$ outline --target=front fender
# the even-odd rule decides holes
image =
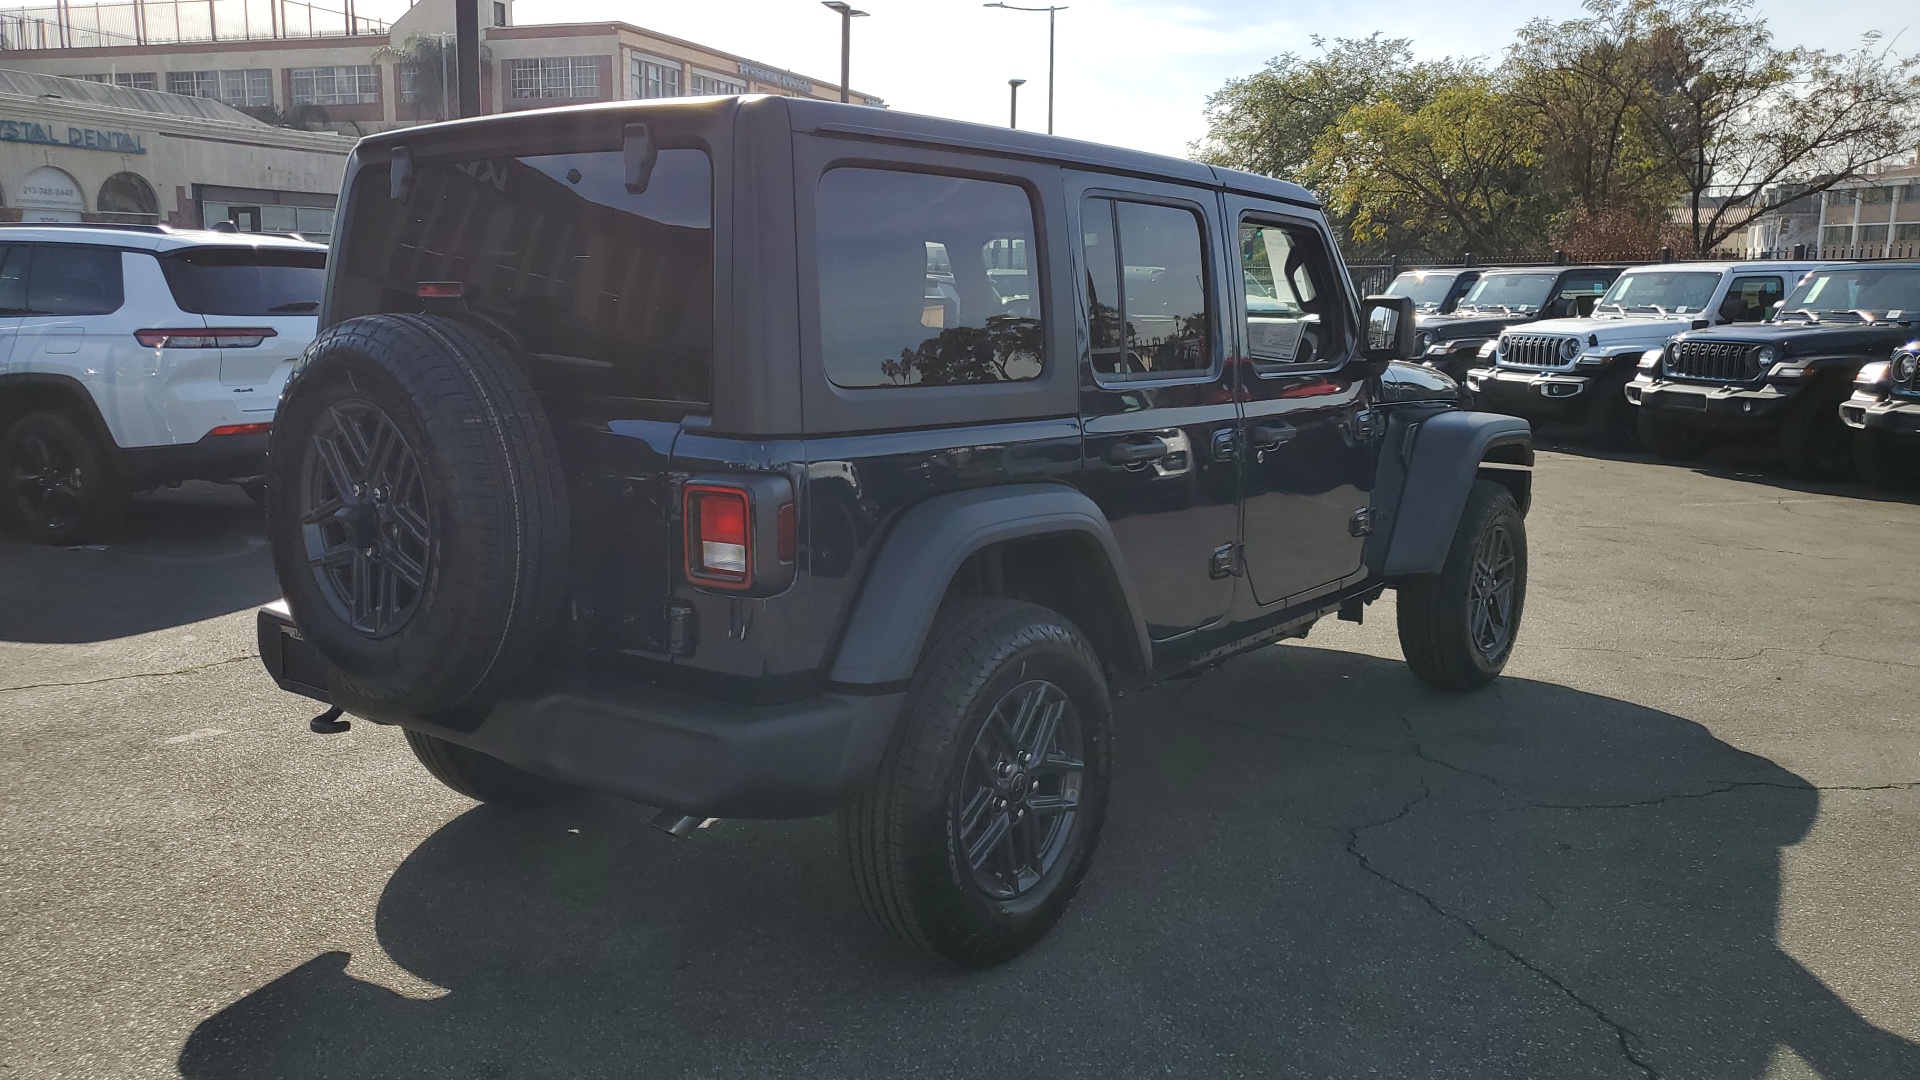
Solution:
[[[831,679],[836,684],[886,684],[903,682],[911,677],[934,616],[953,576],[969,556],[995,542],[1070,533],[1087,543],[1089,559],[1104,560],[1104,573],[1131,626],[1130,642],[1139,654],[1131,659],[1143,668],[1153,655],[1119,547],[1104,515],[1083,492],[1057,484],[1017,484],[949,493],[931,498],[905,511],[890,531],[868,571],[832,668]]]
[[[1499,466],[1530,467],[1533,461],[1530,424],[1524,419],[1492,413],[1447,410],[1420,416],[1396,416],[1390,421],[1376,488],[1376,512],[1384,527],[1385,538],[1368,549],[1369,563],[1388,578],[1438,573],[1444,562],[1471,486],[1489,459]],[[1521,498],[1522,511],[1527,510],[1527,499]]]

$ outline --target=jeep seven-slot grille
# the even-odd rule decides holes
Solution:
[[[1726,382],[1747,382],[1756,379],[1761,373],[1757,346],[1724,342],[1682,341],[1675,346],[1667,365],[1667,374],[1684,378]]]
[[[1560,367],[1567,362],[1560,354],[1561,344],[1568,339],[1563,336],[1532,334],[1510,334],[1505,337],[1506,351],[1499,359],[1506,365],[1518,367]]]

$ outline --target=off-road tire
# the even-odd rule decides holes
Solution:
[[[1882,431],[1855,431],[1853,447],[1854,462],[1860,477],[1875,487],[1889,491],[1906,492],[1920,490],[1920,436],[1890,436]]]
[[[569,522],[565,480],[554,436],[524,372],[506,346],[470,325],[444,317],[391,313],[351,319],[322,331],[284,397],[270,439],[266,481],[268,537],[280,583],[297,624],[330,666],[335,701],[352,711],[392,714],[424,713],[495,699],[536,662],[561,616],[569,569]],[[346,511],[335,510],[325,527],[301,520],[341,501],[327,464],[340,454],[349,424],[390,424],[400,444],[364,456],[390,462],[408,454],[410,541],[386,531],[402,527],[399,518],[379,518],[378,544],[413,544],[406,566],[420,584],[408,586],[405,609],[375,626],[349,609],[338,577],[310,565],[315,552],[347,547],[326,530],[338,530]],[[362,517],[353,526],[363,536],[374,529]],[[382,551],[388,571],[401,564]]]
[[[450,789],[480,802],[508,806],[538,806],[571,797],[577,791],[566,785],[525,771],[481,752],[426,734],[409,729],[404,732],[409,747],[428,772]]]
[[[1510,491],[1494,481],[1477,479],[1470,490],[1442,569],[1437,573],[1406,579],[1397,584],[1397,616],[1399,637],[1407,663],[1415,676],[1435,690],[1461,692],[1481,688],[1499,675],[1510,655],[1521,624],[1527,580],[1527,551],[1523,517]],[[1475,640],[1476,561],[1495,532],[1504,532],[1512,557],[1509,606],[1499,646],[1490,650]]]
[[[43,410],[22,415],[0,434],[0,525],[25,540],[50,545],[69,545],[110,538],[118,532],[131,505],[131,491],[114,467],[107,450],[73,413],[63,410]],[[60,492],[43,489],[39,478],[59,472]]]
[[[1707,434],[1692,430],[1663,419],[1655,412],[1644,406],[1640,406],[1636,423],[1642,447],[1664,462],[1686,462],[1698,459],[1711,444]]]
[[[1633,450],[1640,441],[1636,406],[1626,399],[1624,391],[1633,374],[1630,369],[1603,373],[1590,382],[1587,392],[1591,397],[1586,406],[1583,424],[1589,442],[1600,449],[1618,452]]]
[[[1016,956],[1039,940],[1063,913],[1088,869],[1103,819],[1111,771],[1110,699],[1097,655],[1077,627],[1052,610],[1022,601],[990,598],[959,601],[943,610],[929,636],[893,737],[875,777],[841,809],[842,835],[858,896],[868,913],[891,937],[922,954],[963,967],[986,968]],[[1078,741],[1078,800],[1054,860],[1026,892],[998,900],[980,885],[963,843],[968,821],[960,801],[971,787],[976,746],[996,708],[1036,681],[1054,686],[1069,701]],[[1037,811],[1027,826],[1048,829]]]
[[[1815,386],[1803,391],[1804,400],[1795,402],[1781,429],[1780,448],[1783,463],[1789,475],[1800,480],[1842,480],[1850,478],[1854,471],[1853,430],[1840,419],[1838,408],[1848,395],[1848,388],[1826,388]]]

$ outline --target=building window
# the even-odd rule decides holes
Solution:
[[[1904,223],[1894,226],[1894,242],[1899,243],[1920,243],[1920,223]]]
[[[492,25],[498,27],[508,26],[508,11],[506,3],[496,0],[491,5],[493,17]]]
[[[1821,241],[1823,245],[1838,246],[1845,246],[1851,243],[1852,226],[1847,225],[1827,226],[1822,231]]]
[[[1861,190],[1859,194],[1861,202],[1868,204],[1884,204],[1890,202],[1895,189],[1890,187],[1874,187]]]
[[[167,72],[166,89],[170,93],[214,99],[233,107],[258,107],[271,105],[271,69]]]
[[[411,103],[417,101],[417,87],[419,72],[410,65],[404,65],[400,67],[399,78],[401,101]]]
[[[516,99],[570,98],[598,98],[601,94],[598,56],[527,59],[509,60],[511,96]]]
[[[156,72],[132,72],[130,73],[106,73],[86,74],[79,77],[87,81],[143,90],[157,90]]]
[[[1864,245],[1882,245],[1888,241],[1889,226],[1885,224],[1876,224],[1874,225],[1863,225],[1859,227],[1858,243]]]
[[[294,68],[290,72],[293,105],[328,106],[378,103],[379,99],[379,79],[376,69],[371,65]]]
[[[636,55],[630,58],[630,81],[629,96],[633,98],[659,98],[680,96],[681,68],[676,64]]]
[[[691,94],[699,96],[719,96],[738,95],[746,93],[746,87],[744,83],[695,71],[691,75]]]

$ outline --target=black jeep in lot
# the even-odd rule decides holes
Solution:
[[[1090,864],[1113,776],[1109,697],[1306,630],[1329,613],[1352,619],[1390,587],[1409,667],[1436,689],[1475,689],[1503,669],[1523,615],[1532,447],[1524,420],[1456,410],[1449,381],[1412,364],[1411,302],[1354,296],[1319,206],[1306,190],[1267,178],[1046,136],[813,101],[753,97],[551,110],[415,128],[363,139],[351,159],[318,340],[286,389],[270,447],[268,534],[286,600],[259,613],[262,662],[283,688],[330,704],[315,730],[338,729],[338,709],[400,727],[428,772],[474,799],[529,804],[592,788],[662,808],[660,824],[681,833],[706,816],[787,818],[838,811],[859,897],[880,925],[906,945],[962,965],[994,964],[1021,952],[1058,918]]]
[[[1920,338],[1896,349],[1889,360],[1865,365],[1855,377],[1853,394],[1839,409],[1841,421],[1854,430],[1854,460],[1862,476],[1878,486],[1896,489],[1920,489]]]
[[[1485,272],[1451,313],[1417,316],[1417,346],[1421,362],[1464,384],[1468,370],[1482,361],[1504,328],[1537,321],[1586,315],[1624,268],[1616,266],[1581,266],[1528,269],[1498,269]]]
[[[1920,264],[1848,264],[1823,267],[1805,275],[1769,322],[1720,326],[1675,335],[1662,350],[1647,352],[1625,394],[1639,409],[1638,422],[1643,444],[1666,460],[1691,460],[1717,442],[1761,438],[1776,440],[1788,471],[1801,478],[1832,479],[1850,476],[1854,467],[1853,435],[1839,411],[1862,367],[1912,339],[1920,322]]]

